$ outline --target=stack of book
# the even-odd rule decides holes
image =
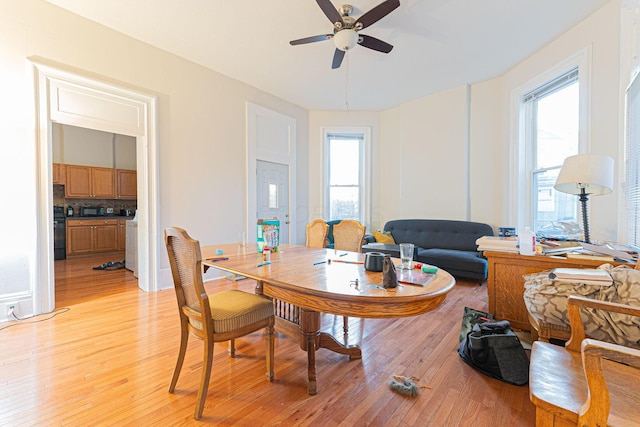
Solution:
[[[511,253],[519,253],[518,240],[516,236],[507,237],[487,236],[483,236],[476,240],[476,243],[478,247],[478,251],[506,252]]]
[[[547,255],[565,255],[577,251],[581,251],[582,249],[580,242],[572,241],[564,241],[544,240],[540,245],[542,250],[542,254]]]

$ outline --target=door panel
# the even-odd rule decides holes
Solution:
[[[258,219],[276,218],[280,220],[280,243],[285,244],[289,243],[289,169],[287,165],[263,161],[258,160],[257,165],[257,215]]]

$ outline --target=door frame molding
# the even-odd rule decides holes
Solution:
[[[257,160],[260,160],[287,165],[289,169],[288,179],[289,183],[289,243],[296,243],[297,216],[295,210],[297,206],[296,193],[296,119],[247,101],[246,105],[247,139],[247,198],[246,202],[247,210],[245,215],[247,236],[252,236],[251,232],[255,230],[257,219]],[[287,125],[288,133],[287,152],[280,152],[264,149],[267,144],[258,144],[257,135],[258,118],[281,121]]]
[[[144,291],[158,291],[159,264],[158,231],[159,196],[157,184],[158,180],[157,97],[136,89],[132,89],[97,78],[88,76],[87,72],[62,66],[38,57],[30,57],[34,78],[36,109],[37,180],[36,184],[38,220],[37,243],[36,278],[34,289],[34,313],[39,314],[55,310],[55,284],[54,279],[52,213],[53,200],[52,163],[52,122],[123,134],[136,137],[138,192],[138,285]],[[91,113],[79,113],[84,105],[98,105]],[[110,117],[99,114],[105,109],[113,113]],[[65,102],[65,98],[77,101],[77,106]]]

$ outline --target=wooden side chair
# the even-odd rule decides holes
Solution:
[[[337,250],[341,250],[355,252],[361,252],[365,233],[366,231],[366,227],[356,220],[342,220],[341,222],[335,225],[333,229],[334,239],[334,248]]]
[[[361,252],[365,234],[366,232],[366,226],[363,226],[358,220],[343,220],[339,223],[334,225],[333,229],[334,241],[334,248],[337,250],[341,250],[355,252]],[[346,335],[348,332],[348,317],[345,316],[343,320],[343,330]]]
[[[319,248],[323,248],[326,246],[327,238],[329,227],[325,221],[321,219],[317,219],[306,225],[306,246],[310,247]]]
[[[203,411],[209,383],[213,358],[214,342],[229,341],[231,357],[235,356],[234,347],[234,340],[266,327],[267,345],[266,365],[268,381],[273,381],[274,347],[274,311],[272,301],[260,296],[236,290],[223,291],[209,296],[205,290],[202,277],[202,258],[199,242],[193,239],[181,228],[173,227],[165,230],[165,242],[168,253],[178,305],[181,328],[181,337],[178,358],[168,392],[173,393],[185,358],[189,334],[204,341],[204,358],[194,417],[200,419]]]
[[[586,338],[580,314],[580,308],[589,308],[633,316],[640,316],[640,307],[596,300],[580,296],[569,296],[568,301],[568,312],[572,334],[565,347],[538,341],[534,342],[531,355],[529,384],[531,401],[536,407],[536,426],[603,426],[638,425],[640,418],[640,350]]]

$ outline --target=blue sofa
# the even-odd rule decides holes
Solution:
[[[426,219],[401,219],[387,222],[384,227],[384,232],[390,232],[397,245],[387,245],[375,243],[375,238],[371,235],[367,235],[365,239],[367,244],[363,245],[363,252],[382,252],[399,258],[399,243],[411,243],[415,244],[414,261],[437,266],[457,277],[483,281],[487,279],[488,265],[487,261],[477,250],[476,240],[482,236],[494,236],[493,228],[487,224],[467,221]]]

